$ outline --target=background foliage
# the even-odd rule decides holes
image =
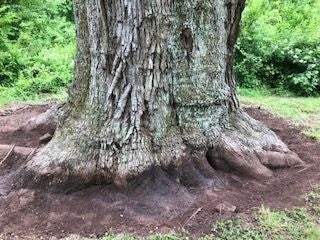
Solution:
[[[71,76],[75,46],[74,42],[75,36],[73,19],[72,4],[72,0],[0,0],[0,94],[9,94],[20,97],[46,93],[56,93],[67,86],[71,80]]]
[[[320,91],[320,0],[247,0],[247,7],[243,14],[241,34],[236,49],[236,64],[235,69],[237,78],[241,87],[250,88],[257,88],[262,85],[273,88],[288,90],[298,95],[318,95]]]

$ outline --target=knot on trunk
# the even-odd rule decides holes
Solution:
[[[182,29],[180,36],[180,38],[183,50],[184,50],[185,56],[188,62],[190,62],[192,53],[193,51],[193,42],[194,42],[193,38],[193,34],[191,28],[187,27],[186,27]]]

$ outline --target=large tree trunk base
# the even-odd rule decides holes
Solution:
[[[209,1],[169,2],[161,3],[154,1],[142,5],[138,2],[75,1],[75,12],[77,23],[77,55],[74,74],[74,81],[70,88],[68,101],[63,109],[65,113],[59,121],[59,126],[51,142],[37,153],[33,159],[23,168],[20,182],[29,184],[38,183],[51,186],[76,185],[85,185],[95,183],[114,183],[125,187],[131,180],[155,167],[176,169],[178,181],[185,179],[204,185],[215,185],[216,170],[248,175],[258,179],[272,177],[272,169],[303,164],[301,160],[285,146],[278,137],[264,126],[249,117],[239,109],[233,72],[233,52],[238,33],[240,18],[246,1],[238,0],[229,2],[217,1],[213,4]],[[57,115],[52,110],[32,121],[26,127],[31,128],[55,121]]]
[[[106,151],[107,148],[102,146],[103,150],[85,147],[79,144],[78,136],[61,134],[57,136],[43,149],[39,151],[36,155],[21,171],[17,186],[49,186],[57,190],[75,189],[93,184],[114,184],[124,187],[130,185],[131,181],[141,175],[148,175],[151,169],[158,168],[166,172],[170,169],[176,181],[188,186],[197,188],[202,187],[220,187],[226,184],[222,172],[247,176],[259,179],[271,178],[273,169],[304,165],[297,155],[289,150],[286,146],[275,134],[260,123],[254,120],[241,111],[239,111],[231,115],[228,125],[221,125],[220,135],[213,138],[211,133],[185,135],[180,135],[175,131],[169,134],[160,151],[152,152],[152,146],[147,137],[141,141],[145,144],[138,146],[124,146],[122,150],[116,149]],[[108,157],[113,159],[111,165]],[[116,153],[117,161],[113,158]]]

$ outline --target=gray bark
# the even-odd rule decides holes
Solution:
[[[35,179],[50,178],[53,183],[63,182],[73,177],[80,178],[85,182],[98,178],[121,182],[127,178],[141,173],[156,165],[164,166],[173,165],[178,167],[191,150],[207,156],[212,164],[222,169],[230,168],[255,177],[269,177],[273,174],[268,167],[282,167],[301,163],[300,159],[283,144],[274,133],[248,116],[240,109],[235,90],[235,82],[232,69],[233,61],[233,51],[239,29],[239,23],[245,0],[190,0],[184,1],[162,0],[75,0],[74,4],[77,28],[77,53],[73,84],[70,88],[69,99],[64,108],[65,113],[52,141],[35,156],[26,166],[26,170],[34,173]]]

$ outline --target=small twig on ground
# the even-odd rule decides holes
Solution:
[[[293,166],[293,168],[305,168],[306,166],[307,165],[300,164],[298,165]]]
[[[34,148],[27,157],[26,160],[27,161],[28,161],[33,157],[35,152],[36,152],[38,148]]]
[[[236,176],[233,175],[229,177],[231,178],[231,179],[240,184],[241,184],[242,188],[244,186],[243,182]]]
[[[16,145],[13,145],[9,152],[7,154],[2,160],[0,163],[0,166],[10,157],[13,152]]]
[[[303,169],[297,172],[300,173],[301,173],[310,169],[310,166],[308,166]]]
[[[184,228],[186,226],[189,221],[195,217],[198,213],[202,211],[203,207],[201,207],[197,209],[190,217],[185,223],[183,226]]]

